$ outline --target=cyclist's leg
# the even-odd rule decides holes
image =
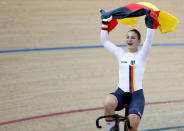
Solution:
[[[105,117],[107,115],[113,115],[115,112],[115,108],[116,110],[117,104],[118,104],[117,99],[114,95],[110,94],[106,97],[104,104],[104,113]],[[109,131],[113,130],[112,129],[115,125],[115,120],[111,118],[106,118],[106,123],[108,130]]]
[[[106,98],[104,104],[104,115],[113,115],[118,104],[118,102],[116,96],[112,95],[113,94],[109,94]],[[111,120],[111,118],[106,118],[109,119]]]
[[[136,131],[138,130],[138,126],[141,120],[141,118],[143,114],[144,110],[145,100],[143,90],[137,90],[139,91],[135,91],[132,95],[132,101],[130,102],[128,111],[129,115],[128,118],[129,116],[130,123],[132,127],[132,129],[128,131]]]
[[[141,120],[139,116],[136,114],[131,114],[127,117],[129,118],[132,129],[129,129],[129,131],[137,131],[138,129],[139,124]]]
[[[123,98],[124,91],[119,88],[114,92],[109,94],[106,98],[104,104],[104,115],[113,115],[115,111],[119,111],[123,109],[124,107],[123,103],[124,103],[122,98]]]
[[[112,115],[116,112],[114,111],[118,111],[122,109],[123,109],[123,108],[122,104],[123,106],[122,94],[124,93],[119,87],[116,91],[108,95],[105,100],[104,105],[104,115]],[[107,126],[109,130],[115,125],[115,121],[111,118],[107,118],[106,121]]]

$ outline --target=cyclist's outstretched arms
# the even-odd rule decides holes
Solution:
[[[145,60],[147,57],[150,51],[152,45],[152,41],[154,36],[154,29],[147,28],[146,38],[143,44],[143,46],[140,52],[140,56],[142,60]]]
[[[106,49],[112,54],[117,57],[118,57],[118,54],[124,49],[122,49],[119,47],[118,47],[109,40],[108,25],[108,23],[112,20],[112,16],[108,17],[110,18],[105,18],[103,19],[102,17],[102,21],[101,34],[101,42]]]

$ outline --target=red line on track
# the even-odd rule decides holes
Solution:
[[[82,109],[74,110],[62,112],[54,113],[41,115],[30,117],[20,119],[3,122],[0,122],[0,126],[11,124],[25,121],[30,120],[38,119],[42,118],[51,117],[59,115],[63,115],[82,112],[92,111],[105,109],[102,107],[95,107],[97,108],[92,108]],[[167,101],[153,102],[149,102],[145,104],[147,105],[151,105],[160,104],[175,103],[179,103],[184,102],[184,100],[169,100],[171,101]]]

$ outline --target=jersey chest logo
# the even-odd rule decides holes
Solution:
[[[135,60],[131,60],[130,62],[130,66],[134,66],[135,64]]]
[[[130,66],[134,66],[135,64],[135,60],[128,61],[126,60],[121,60],[121,63],[124,64],[129,64]]]

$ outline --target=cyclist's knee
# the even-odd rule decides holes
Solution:
[[[104,107],[105,111],[109,112],[114,111],[116,107],[118,102],[117,101],[116,97],[115,96],[110,94],[110,95],[107,96],[104,103]]]

